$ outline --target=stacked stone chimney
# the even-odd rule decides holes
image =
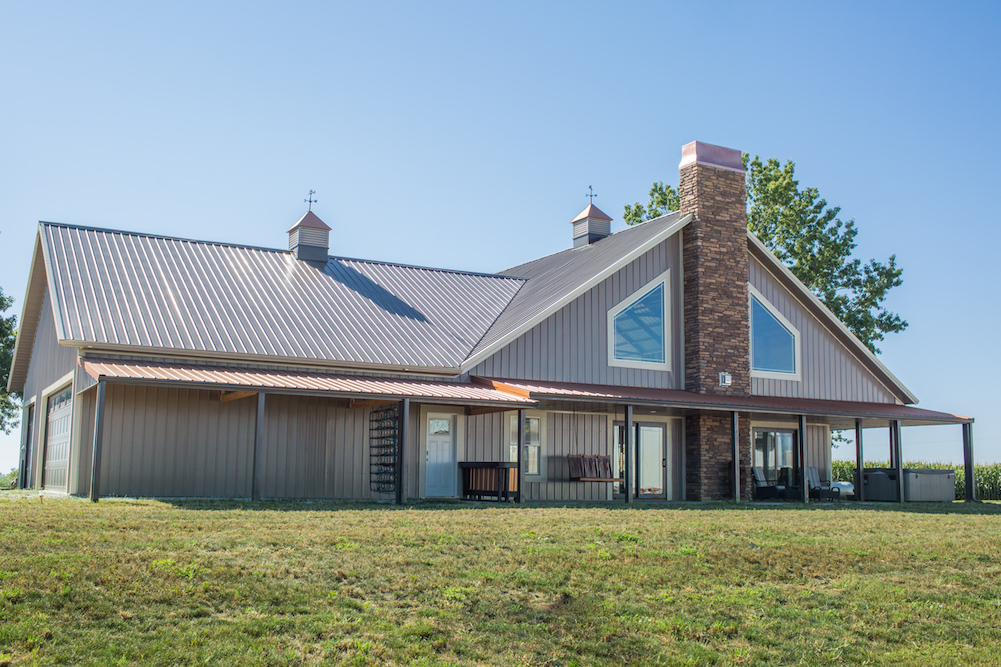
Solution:
[[[746,225],[745,175],[739,150],[693,141],[682,148],[679,191],[681,214],[692,214],[693,220],[683,231],[684,297],[685,389],[700,394],[740,396],[750,396],[749,317],[747,281],[749,276]],[[687,498],[695,500],[732,497],[732,458],[730,413],[705,413],[686,418]],[[747,477],[750,453],[750,428],[743,418],[740,429],[741,467]],[[746,480],[743,493],[748,494],[751,488]]]

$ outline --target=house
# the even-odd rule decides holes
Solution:
[[[916,397],[746,229],[744,170],[737,150],[696,142],[683,146],[680,174],[681,210],[612,234],[609,217],[591,204],[572,222],[572,243],[558,253],[491,275],[330,256],[330,228],[310,210],[290,230],[287,251],[41,222],[8,387],[24,394],[21,486],[89,496],[321,498],[397,500],[491,495],[529,501],[750,498],[752,467],[801,487],[808,465],[830,478],[831,429],[857,429],[860,461],[862,428],[890,428],[893,466],[900,468],[901,425],[961,424],[967,461],[972,461],[972,418],[915,408]]]

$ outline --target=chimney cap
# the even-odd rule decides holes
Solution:
[[[572,224],[588,218],[598,220],[603,220],[610,221],[613,219],[592,204],[589,204],[586,208],[571,221]]]
[[[741,158],[741,152],[737,149],[728,148],[698,141],[694,141],[682,146],[682,158],[678,169],[682,169],[693,164],[701,164],[731,171],[745,172]]]
[[[324,230],[325,231],[329,231],[332,229],[327,225],[315,214],[309,211],[301,217],[288,231],[289,234],[296,229],[302,227]]]

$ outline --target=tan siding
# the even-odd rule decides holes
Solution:
[[[825,425],[814,425],[808,424],[805,442],[806,466],[817,467],[822,480],[831,480],[831,458],[830,429]]]
[[[801,353],[802,375],[800,381],[777,380],[752,377],[751,389],[753,395],[777,396],[847,401],[884,402],[896,402],[891,392],[870,372],[782,285],[752,256],[750,264],[750,283],[799,330],[801,338]]]
[[[683,388],[681,287],[683,283],[679,265],[678,243],[680,236],[675,235],[649,251],[561,309],[472,369],[469,374],[485,376],[667,388]],[[670,348],[673,369],[669,372],[608,366],[607,312],[655,278],[669,269],[671,282],[670,309],[671,325]]]

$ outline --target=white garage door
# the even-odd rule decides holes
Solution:
[[[46,490],[67,491],[69,448],[71,421],[72,393],[71,386],[48,398],[45,438],[43,476],[42,485]]]

